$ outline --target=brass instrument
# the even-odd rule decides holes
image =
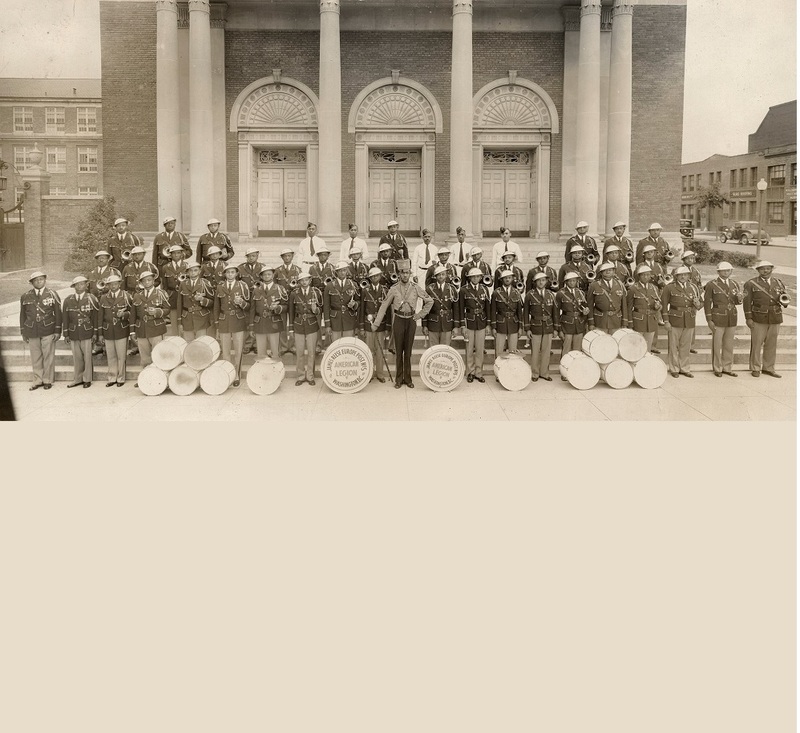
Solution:
[[[663,253],[663,257],[666,262],[667,262],[671,261],[674,257],[675,256],[673,252],[669,249],[668,249]]]
[[[585,259],[586,263],[590,265],[594,265],[598,260],[598,256],[593,252],[590,252],[585,255]]]
[[[132,256],[130,250],[123,250],[121,254],[121,258],[123,262],[127,262],[131,260]]]
[[[389,276],[389,281],[393,284],[397,282],[398,282],[399,278],[398,274],[396,273],[391,273]]]
[[[185,282],[188,278],[188,276],[184,273],[182,273],[177,276],[177,280],[180,284],[181,283]]]
[[[634,285],[635,281],[633,277],[630,276],[625,279],[624,284],[627,288],[629,288],[633,285]]]
[[[588,306],[584,303],[580,303],[578,307],[579,313],[583,316],[588,316],[589,314],[589,310]]]
[[[590,282],[592,282],[596,280],[597,276],[596,272],[592,270],[588,270],[585,274],[586,279]]]
[[[347,304],[347,307],[352,314],[356,313],[358,309],[359,305],[356,301],[354,295],[352,295],[350,300]]]
[[[297,279],[296,278],[292,278],[288,283],[288,287],[291,289],[295,289],[297,287],[298,283]]]
[[[326,287],[333,283],[333,279],[334,280],[331,276],[328,276],[324,278],[323,282],[323,286]]]
[[[522,294],[525,290],[525,284],[521,281],[517,281],[514,285],[518,292]]]
[[[161,246],[160,253],[164,258],[170,259],[170,254],[169,250],[172,245],[170,244],[166,244]]]
[[[359,286],[363,289],[365,289],[369,287],[369,281],[366,277],[360,281]]]
[[[489,274],[483,276],[482,281],[483,285],[487,287],[491,287],[493,283],[492,278]]]
[[[732,297],[736,305],[741,305],[743,302],[743,294],[741,289],[736,281],[731,280],[731,286],[733,290]]]
[[[457,289],[461,287],[461,279],[457,277],[453,277],[450,281],[451,284]]]
[[[785,308],[789,306],[791,301],[790,297],[788,293],[782,292],[779,297],[779,302],[782,307]]]
[[[635,257],[634,251],[630,250],[629,250],[625,252],[624,258],[626,262],[630,262],[634,261]]]
[[[668,274],[665,274],[662,279],[665,286],[666,285],[670,284],[674,281],[674,277]]]

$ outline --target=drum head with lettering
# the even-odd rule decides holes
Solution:
[[[463,360],[458,352],[453,348],[443,344],[431,346],[423,353],[419,361],[420,376],[424,384],[434,392],[448,392],[457,388],[464,378],[466,369]]]
[[[345,394],[355,393],[361,390],[370,382],[374,369],[371,352],[364,341],[354,337],[344,337],[333,342],[324,352],[321,363],[321,373],[323,381],[329,389],[335,392]]]

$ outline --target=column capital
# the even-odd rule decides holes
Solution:
[[[581,6],[580,13],[581,17],[592,15],[600,15],[602,9],[601,0],[581,0]]]
[[[177,0],[156,0],[156,8],[157,12],[161,11],[172,12],[176,14],[178,13]]]
[[[209,0],[188,0],[188,9],[190,13],[195,12],[200,12],[205,13],[210,15],[210,4]]]
[[[566,33],[571,31],[576,32],[580,30],[580,12],[578,6],[563,6],[561,8],[564,21],[564,29]]]
[[[467,14],[472,15],[473,11],[473,4],[471,0],[453,0],[453,8],[452,13],[454,16],[458,14]]]
[[[619,15],[632,15],[635,2],[632,0],[614,0],[613,13],[614,16]]]
[[[339,0],[321,0],[320,5],[320,14],[328,12],[338,14],[340,14],[340,4]]]

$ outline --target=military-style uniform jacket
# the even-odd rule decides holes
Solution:
[[[572,262],[567,262],[560,267],[558,278],[559,288],[564,288],[564,279],[567,273],[574,272],[579,275],[579,287],[584,291],[588,291],[589,285],[589,281],[587,275],[593,269],[583,260],[576,264]]]
[[[626,319],[633,330],[642,333],[656,332],[658,325],[662,322],[661,313],[661,301],[659,289],[651,283],[644,284],[637,282],[628,289],[626,297]]]
[[[582,239],[576,234],[569,238],[566,243],[565,250],[565,261],[570,262],[570,251],[574,245],[583,247],[585,251],[585,255],[592,251],[599,258],[599,253],[596,242],[593,238],[587,235]]]
[[[473,330],[483,330],[489,324],[491,315],[491,298],[488,288],[480,282],[475,286],[471,283],[467,283],[460,288],[459,297],[459,305],[461,316],[461,322],[466,329]]]
[[[348,267],[347,276],[352,280],[356,287],[360,289],[360,284],[362,280],[367,279],[369,267],[364,262],[361,261],[357,262],[351,262]]]
[[[655,247],[655,261],[663,264],[667,264],[664,255],[669,249],[668,243],[661,236],[654,240],[649,236],[639,241],[636,248],[635,264],[641,264],[644,259],[643,248],[649,244]]]
[[[279,333],[285,330],[285,321],[284,314],[288,311],[289,299],[288,291],[273,281],[256,288],[252,292],[252,298],[250,312],[251,323],[250,327],[257,334],[270,334]]]
[[[245,262],[239,265],[238,270],[240,280],[246,283],[251,290],[255,287],[256,283],[261,282],[260,277],[260,273],[264,267],[263,263],[257,262],[250,264]]]
[[[713,322],[715,326],[723,327],[735,327],[738,323],[737,305],[743,303],[743,292],[741,287],[730,278],[726,281],[719,277],[708,282],[705,287],[704,300],[704,307],[707,322]]]
[[[436,282],[434,272],[437,267],[442,263],[436,262],[427,269],[425,279],[425,285],[426,289],[430,285]],[[446,282],[450,282],[455,277],[457,277],[456,267],[452,264],[448,262],[445,265],[447,271],[446,274]]]
[[[631,240],[624,236],[620,238],[615,236],[605,239],[603,247],[603,260],[606,260],[606,249],[613,244],[620,248],[621,252],[620,253],[619,261],[626,262],[625,257],[626,253],[629,252],[634,253],[634,249]]]
[[[343,286],[337,278],[323,291],[323,308],[325,325],[336,331],[354,330],[358,324],[358,318],[359,290],[350,279],[345,279]],[[354,309],[348,305],[353,302],[357,305]]]
[[[757,276],[746,282],[744,288],[744,311],[746,320],[752,320],[756,323],[763,324],[779,324],[783,322],[782,308],[779,301],[779,296],[786,290],[784,284],[778,279],[774,277],[769,277],[769,282],[764,278]]]
[[[626,316],[626,299],[625,288],[615,277],[608,283],[600,277],[588,288],[587,299],[587,304],[590,310],[588,317],[589,328],[598,328],[613,331],[627,325]]]
[[[20,330],[23,338],[40,338],[56,334],[60,336],[62,331],[62,311],[60,298],[56,292],[45,286],[41,290],[41,296],[36,296],[36,290],[32,288],[20,297]]]
[[[127,291],[121,289],[115,294],[108,292],[103,295],[100,300],[101,322],[100,327],[104,338],[113,341],[125,339],[129,337],[135,317],[133,305],[133,296]]]
[[[177,295],[177,308],[183,329],[192,332],[203,329],[207,329],[211,326],[212,311],[214,300],[214,290],[208,281],[201,276],[192,281],[189,277],[180,284]],[[196,301],[195,295],[200,295],[201,299]]]
[[[684,288],[676,282],[666,285],[662,293],[662,315],[668,316],[671,325],[678,328],[694,328],[696,324],[696,315],[697,309],[694,304],[696,293],[691,283],[686,283]]]
[[[403,235],[398,233],[393,237],[387,233],[381,237],[379,244],[387,243],[392,246],[392,250],[391,255],[393,259],[409,259],[409,253],[407,243]]]
[[[94,296],[99,300],[100,296],[105,292],[105,288],[100,286],[99,282],[113,274],[121,277],[120,271],[110,265],[106,265],[104,268],[96,267],[86,276],[89,281],[88,288],[88,292]]]
[[[581,313],[582,307],[587,309],[586,296],[580,287],[571,288],[564,286],[556,295],[556,303],[560,311],[559,318],[561,329],[566,334],[572,335],[586,333],[588,316]]]
[[[152,263],[160,268],[171,261],[171,255],[165,256],[161,253],[164,246],[172,246],[178,244],[183,248],[184,255],[184,259],[188,261],[191,256],[193,251],[186,237],[182,232],[174,231],[170,234],[165,231],[157,234],[154,239],[151,259]]]
[[[321,292],[312,286],[308,288],[307,293],[299,286],[289,293],[289,323],[296,334],[309,334],[319,331],[323,313],[323,297]],[[312,312],[316,306],[316,313]]]
[[[396,275],[397,271],[396,260],[390,256],[384,259],[380,257],[372,262],[370,267],[376,267],[382,271],[382,275],[380,283],[388,287],[392,284],[391,279],[391,275]]]
[[[164,265],[161,270],[161,276],[162,280],[161,285],[162,289],[169,295],[170,307],[173,310],[177,309],[178,293],[180,284],[179,277],[185,275],[187,267],[185,261],[181,260],[176,264],[173,260]]]
[[[152,338],[166,334],[169,315],[169,296],[158,287],[152,287],[148,296],[146,290],[138,291],[133,297],[135,312],[135,331],[138,338]],[[147,307],[152,307],[156,309],[153,316],[146,312]]]
[[[643,263],[650,267],[652,271],[651,280],[651,284],[655,285],[659,290],[659,293],[662,290],[665,284],[659,284],[661,278],[662,278],[668,274],[667,267],[664,265],[653,260],[654,261],[643,260]]]
[[[515,286],[519,282],[525,283],[525,279],[523,271],[517,265],[512,265],[511,269],[514,275],[512,282],[512,286]],[[494,288],[496,289],[502,287],[501,280],[501,273],[505,272],[508,268],[501,264],[496,270],[494,276]]]
[[[537,335],[553,334],[555,330],[559,329],[559,310],[556,300],[556,295],[548,289],[541,291],[535,288],[528,291],[525,297],[523,310],[525,330]]]
[[[112,258],[108,265],[116,268],[120,268],[124,265],[121,255],[122,251],[129,251],[136,246],[142,246],[142,241],[140,238],[129,231],[126,231],[121,239],[117,233],[112,234],[107,243],[106,250],[111,254]]]
[[[234,249],[228,236],[219,231],[213,235],[209,232],[200,236],[197,244],[196,261],[202,263],[208,261],[207,250],[212,246],[216,246],[222,251],[221,260],[225,261],[231,258],[234,254]]]
[[[426,289],[428,293],[433,299],[433,304],[426,317],[422,320],[423,326],[434,332],[445,332],[450,331],[460,326],[461,317],[459,303],[459,293],[453,285],[446,281],[441,288],[438,282],[433,282]]]
[[[136,291],[139,283],[139,277],[143,271],[151,272],[155,277],[154,281],[156,285],[160,284],[160,276],[158,268],[153,264],[143,260],[140,264],[133,261],[128,262],[122,270],[122,289],[132,292]]]
[[[698,269],[693,265],[689,267],[690,271],[689,282],[695,284],[700,291],[703,292],[703,287],[701,275]],[[674,278],[675,273],[678,268],[674,267],[671,274]]]
[[[615,277],[624,285],[627,278],[631,277],[632,273],[630,268],[627,263],[618,260],[610,264],[613,264],[615,268],[614,273]]]
[[[207,280],[209,284],[215,292],[217,286],[225,280],[224,273],[225,263],[220,259],[215,262],[208,261],[201,266],[201,277]]]
[[[481,259],[477,263],[473,260],[464,268],[467,272],[471,269],[475,267],[481,270],[482,275],[484,276],[488,275],[493,278],[493,274],[491,269],[491,265],[485,261]],[[464,279],[468,278],[467,277],[466,273],[464,273]]]
[[[101,314],[99,300],[90,293],[86,292],[80,296],[76,293],[72,293],[65,298],[62,308],[63,317],[63,335],[73,340],[77,341],[90,339],[99,332],[101,321]]]
[[[249,323],[250,290],[246,284],[235,279],[229,289],[227,281],[217,285],[214,302],[213,321],[217,323],[219,332],[224,333],[236,333],[246,331]],[[241,298],[241,302],[237,304],[236,299],[237,294]]]
[[[387,297],[388,289],[385,284],[379,283],[377,289],[371,282],[369,287],[361,289],[361,294],[359,314],[359,328],[365,331],[372,328],[369,317],[370,315],[373,321],[383,301]],[[386,331],[389,326],[388,319],[384,318],[377,330],[379,332]],[[395,262],[391,258],[389,262]]]
[[[300,273],[300,269],[297,265],[291,264],[288,266],[282,264],[275,269],[274,274],[274,280],[288,291],[293,289],[289,284],[291,280],[297,279]]]
[[[515,333],[520,330],[523,324],[523,296],[512,286],[507,294],[505,287],[497,287],[492,294],[490,315],[491,325],[497,332],[506,334]]]
[[[545,287],[553,290],[558,289],[558,276],[554,268],[547,265],[543,267],[537,264],[537,265],[529,270],[526,277],[526,290],[530,290],[534,289],[533,277],[540,272],[544,273],[547,277],[546,285]]]
[[[335,279],[335,271],[333,265],[328,261],[323,264],[318,262],[313,264],[309,267],[309,271],[312,277],[311,285],[321,290],[325,287],[324,281],[327,278]],[[287,287],[284,283],[283,287]]]

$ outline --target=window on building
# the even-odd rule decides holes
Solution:
[[[92,107],[77,107],[77,128],[79,133],[93,133],[97,132],[97,125],[96,108]]]
[[[769,223],[774,224],[781,224],[784,220],[784,202],[771,202],[767,203]]]
[[[687,190],[687,176],[682,176],[682,192],[686,192]]]
[[[689,175],[688,178],[688,191],[691,192],[695,190],[695,176],[693,175]]]
[[[796,186],[797,184],[797,163],[792,163],[790,167],[790,177],[791,185]]]
[[[730,174],[729,187],[734,190],[737,186],[736,185],[736,176],[737,172],[734,168],[730,170]]]
[[[66,196],[67,194],[66,190],[66,186],[50,186],[50,196]]]
[[[781,186],[785,185],[786,166],[782,163],[781,165],[768,166],[768,181],[770,186]]]
[[[98,186],[80,186],[78,190],[79,196],[89,196],[98,194]]]
[[[78,168],[79,172],[98,172],[98,162],[97,157],[98,151],[98,147],[78,147]]]
[[[55,147],[46,147],[46,169],[52,173],[66,172],[66,146],[59,146]]]
[[[757,183],[758,179],[758,167],[750,167],[749,187],[755,187]]]
[[[14,107],[13,109],[13,116],[14,132],[33,132],[33,107]]]
[[[747,186],[748,170],[747,168],[743,168],[739,170],[739,187],[744,188]]]
[[[50,134],[63,133],[65,132],[65,107],[46,107],[45,113],[46,119],[46,132]]]
[[[749,201],[749,211],[748,220],[757,220],[757,201]]]
[[[31,166],[28,161],[28,154],[35,149],[31,146],[14,146],[13,150],[14,154],[14,165],[19,172],[27,169]]]

